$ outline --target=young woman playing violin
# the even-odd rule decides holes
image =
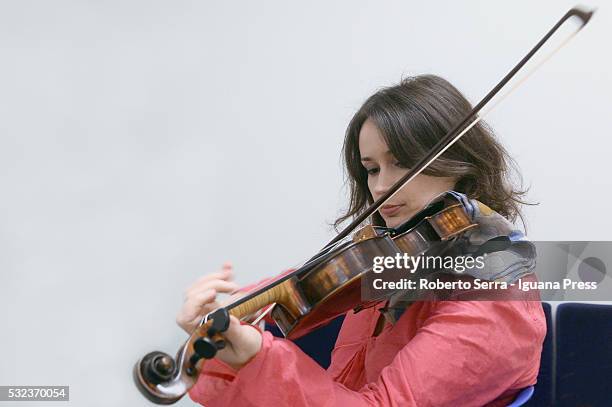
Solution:
[[[193,400],[207,406],[507,406],[520,390],[535,383],[539,368],[541,348],[547,327],[539,301],[434,301],[395,302],[391,312],[386,301],[358,312],[349,311],[346,315],[333,352],[331,365],[326,371],[289,340],[280,339],[231,317],[230,327],[224,334],[227,344],[214,359],[206,362],[196,384],[189,393]],[[347,212],[336,223],[352,218],[384,193],[471,109],[469,102],[450,83],[436,76],[424,75],[403,80],[400,84],[380,90],[369,98],[353,117],[348,127],[343,149],[350,190],[350,202]],[[512,223],[519,217],[522,193],[510,184],[508,174],[511,159],[482,121],[402,189],[372,217],[372,224],[393,228],[407,221],[440,194],[449,191],[463,202],[473,222],[481,226],[465,233],[463,247],[475,247],[502,235],[518,245],[498,254],[505,264],[496,266],[488,278],[513,282],[520,278],[533,278],[535,252],[532,246]],[[177,323],[190,334],[204,315],[218,307],[217,294],[234,292],[240,288],[232,281],[232,266],[226,263],[221,270],[203,277],[188,288],[184,304],[177,317]]]

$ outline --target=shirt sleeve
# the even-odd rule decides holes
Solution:
[[[367,384],[357,391],[348,388],[332,379],[331,375],[288,340],[275,338],[268,332],[263,333],[263,345],[259,353],[239,371],[228,371],[229,366],[214,362],[215,373],[202,374],[189,394],[193,400],[209,407],[238,405],[243,406],[288,405],[295,407],[318,406],[420,406],[482,406],[502,396],[509,389],[518,389],[533,384],[525,381],[525,377],[536,377],[543,338],[546,328],[540,303],[525,301],[442,301],[437,303],[432,312],[413,338],[397,354],[390,365],[385,367],[376,381]]]

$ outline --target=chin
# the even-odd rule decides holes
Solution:
[[[387,227],[392,228],[394,228],[402,224],[403,220],[398,219],[400,218],[393,218],[391,219],[385,219],[385,223]]]
[[[413,213],[408,215],[400,214],[397,216],[392,217],[387,219],[383,218],[387,227],[392,228],[393,228],[397,227],[401,225],[412,218],[416,213]]]

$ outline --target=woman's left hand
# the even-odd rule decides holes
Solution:
[[[263,340],[261,332],[256,327],[248,325],[242,325],[236,317],[230,315],[230,324],[228,330],[222,333],[226,341],[225,348],[217,352],[216,358],[224,362],[237,370],[243,366],[257,354],[261,348]]]

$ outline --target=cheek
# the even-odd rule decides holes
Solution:
[[[423,207],[434,198],[440,194],[448,190],[453,188],[454,184],[452,179],[427,176],[421,174],[414,179],[405,189],[404,195],[406,199],[414,203],[414,206],[420,209]]]

